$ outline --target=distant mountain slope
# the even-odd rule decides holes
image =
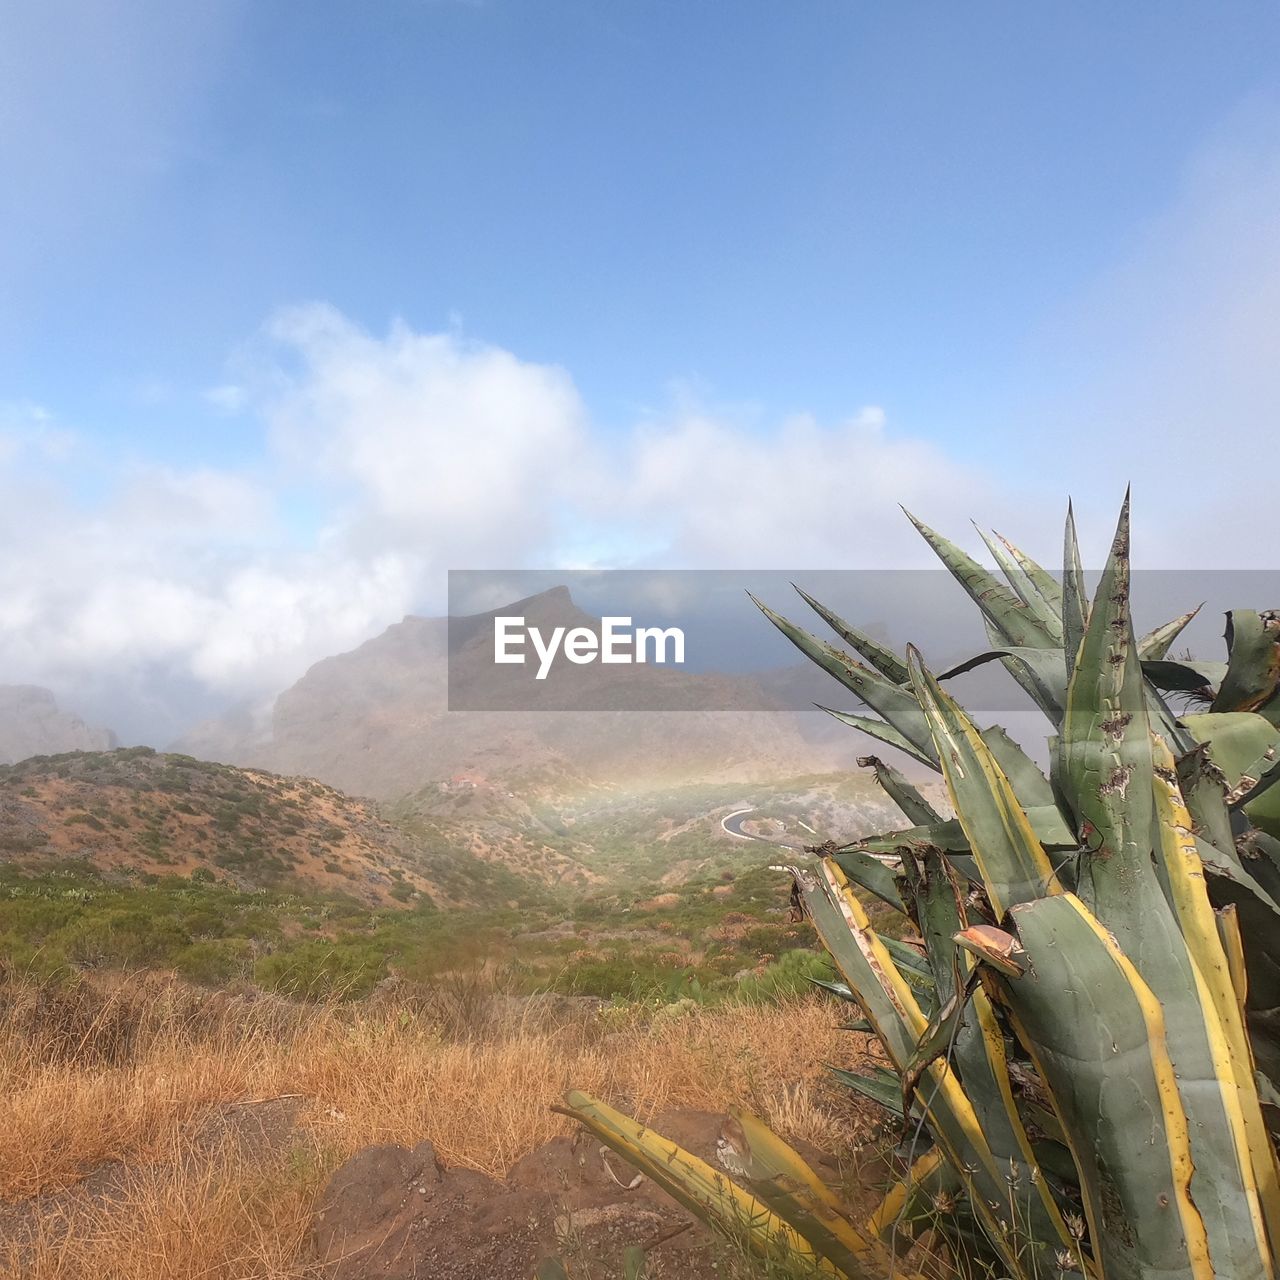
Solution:
[[[182,750],[234,763],[319,778],[352,794],[397,800],[428,783],[470,772],[485,778],[541,777],[544,789],[555,790],[558,778],[571,790],[591,783],[747,779],[819,771],[850,762],[853,736],[838,744],[808,740],[795,713],[757,709],[771,704],[758,685],[743,677],[700,675],[648,666],[609,670],[608,710],[573,710],[575,696],[586,706],[599,707],[601,690],[588,668],[580,668],[572,685],[549,680],[540,694],[553,709],[448,711],[449,620],[409,617],[354,650],[317,663],[275,702],[269,727],[254,725],[245,715],[199,727],[175,746]],[[519,613],[532,626],[597,626],[599,621],[578,610],[564,587],[453,624],[454,689],[492,676],[491,638],[493,613]],[[641,710],[657,688],[680,712]]]
[[[456,842],[423,843],[377,815],[370,806],[311,779],[284,777],[135,748],[34,758],[0,768],[0,860],[42,868],[52,862],[81,858],[104,872],[187,876],[202,869],[243,889],[266,887],[347,894],[371,905],[409,904],[425,895],[440,906],[515,901],[539,892],[549,880],[566,878],[533,872],[526,880],[499,860],[485,861]]]
[[[48,689],[27,685],[0,685],[0,764],[7,764],[35,755],[82,750],[91,751],[109,750],[117,744],[110,730],[91,727],[78,717],[59,708],[54,696]]]

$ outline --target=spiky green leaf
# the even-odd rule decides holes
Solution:
[[[896,684],[904,684],[907,679],[906,663],[891,650],[852,626],[798,586],[792,584],[799,595],[836,633],[882,675]]]

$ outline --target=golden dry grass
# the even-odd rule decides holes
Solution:
[[[822,1081],[822,1063],[848,1059],[857,1038],[835,1031],[831,1009],[811,1000],[785,1006],[698,1010],[677,1018],[574,1016],[532,1018],[508,1007],[468,1028],[428,1001],[393,1000],[305,1009],[274,1000],[242,1001],[203,997],[169,984],[144,981],[101,995],[85,984],[68,995],[32,987],[10,992],[0,1007],[0,1200],[43,1196],[41,1214],[7,1212],[11,1240],[3,1244],[6,1209],[0,1204],[0,1270],[44,1280],[96,1276],[135,1280],[305,1276],[305,1233],[315,1195],[336,1163],[368,1143],[432,1141],[443,1160],[497,1174],[569,1125],[549,1109],[572,1084],[646,1116],[671,1105],[717,1110],[737,1101],[765,1116],[784,1133],[835,1150],[854,1135],[850,1111]],[[299,1095],[293,1133],[266,1151],[209,1138],[209,1117],[230,1102],[262,1106],[283,1095]],[[113,1195],[91,1194],[78,1182],[112,1160],[125,1162],[129,1175]],[[15,1222],[40,1222],[34,1240],[15,1244]]]

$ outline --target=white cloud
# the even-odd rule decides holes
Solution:
[[[770,428],[750,430],[712,413],[685,412],[668,421],[639,428],[630,442],[610,493],[618,510],[657,535],[650,551],[664,562],[699,567],[814,568],[902,567],[929,563],[929,553],[899,509],[899,502],[943,528],[991,505],[983,474],[926,443],[897,435],[888,428],[884,411],[873,405],[829,426],[808,415],[795,415]]]
[[[669,417],[610,438],[593,428],[569,373],[451,333],[423,334],[397,322],[382,338],[367,333],[331,307],[315,305],[282,311],[240,363],[237,404],[260,416],[270,451],[255,475],[98,462],[90,488],[106,494],[89,506],[72,498],[87,463],[74,449],[25,468],[6,482],[0,533],[25,553],[0,563],[0,661],[9,677],[52,685],[80,704],[109,705],[112,690],[201,688],[220,697],[259,699],[281,689],[322,656],[351,647],[416,608],[443,609],[445,569],[613,562],[717,567],[864,564],[918,556],[914,535],[894,504],[904,497],[932,515],[953,515],[979,478],[929,446],[895,437],[879,409],[865,409],[831,426],[800,415],[776,424],[744,423],[726,411],[700,410],[683,394]],[[301,487],[324,518],[302,543],[286,518],[286,498]],[[62,436],[48,414],[27,410],[24,440]]]
[[[269,335],[297,369],[291,377],[275,376],[265,411],[275,445],[293,464],[312,470],[332,487],[344,535],[366,547],[402,543],[440,569],[466,556],[476,563],[501,560],[544,547],[553,530],[566,474],[589,449],[586,414],[571,378],[562,369],[525,362],[500,348],[469,342],[455,334],[420,334],[397,322],[382,340],[363,332],[330,306],[313,305],[283,311],[268,328]]]

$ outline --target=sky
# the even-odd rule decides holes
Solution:
[[[1272,3],[896,4],[861,0],[377,0],[376,4],[139,0],[0,0],[0,683],[38,683],[125,738],[162,743],[224,705],[266,702],[320,657],[352,647],[410,612],[442,612],[448,568],[908,568],[928,560],[899,503],[972,548],[971,516],[1055,562],[1067,495],[1075,499],[1088,559],[1100,559],[1125,485],[1133,483],[1137,562],[1147,567],[1280,568],[1270,517],[1280,369],[1280,12]]]

